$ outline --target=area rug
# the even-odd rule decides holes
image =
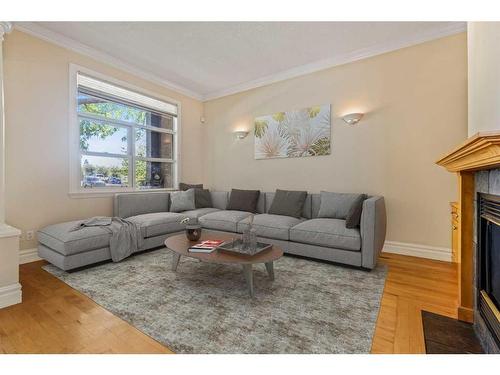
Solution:
[[[249,297],[241,267],[236,265],[220,265],[204,263],[183,256],[176,272],[171,270],[172,253],[164,248],[131,257],[119,263],[110,263],[70,273],[65,272],[52,265],[47,265],[43,268],[97,303],[177,353],[369,353],[386,276],[386,269],[381,266],[370,272],[309,260],[285,256],[275,262],[275,281],[269,280],[264,264],[254,265],[255,298]]]

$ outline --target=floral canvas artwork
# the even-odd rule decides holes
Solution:
[[[331,139],[330,106],[328,103],[327,105],[317,106],[296,110],[281,112],[256,118],[254,124],[255,146],[255,159],[284,158],[313,156],[330,155]]]

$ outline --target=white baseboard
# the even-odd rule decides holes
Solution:
[[[2,308],[16,304],[21,303],[22,301],[22,295],[21,284],[16,283],[4,287],[0,287],[0,308]]]
[[[405,243],[390,241],[386,241],[384,245],[383,252],[412,256],[431,259],[452,262],[452,253],[450,248],[436,247],[418,244]]]
[[[42,258],[39,257],[37,248],[32,248],[30,249],[20,250],[19,255],[19,264],[23,264],[41,260]]]

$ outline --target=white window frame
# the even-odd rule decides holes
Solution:
[[[69,159],[69,196],[73,198],[101,197],[112,196],[117,193],[127,192],[131,193],[135,192],[139,193],[177,190],[179,178],[181,158],[180,157],[181,133],[182,129],[181,122],[181,103],[174,99],[163,96],[92,70],[85,67],[69,63],[69,70]],[[77,111],[78,89],[77,78],[78,72],[89,76],[159,100],[176,105],[177,107],[176,128],[174,132],[164,132],[173,134],[174,152],[172,159],[173,188],[161,188],[141,189],[137,187],[124,187],[120,188],[114,187],[84,188],[81,185],[81,161],[80,138],[80,129],[78,117],[92,117],[92,115],[83,115]],[[128,148],[132,148],[131,142],[135,142],[135,137],[130,135],[131,131],[128,129]],[[85,152],[89,155],[102,156],[115,156],[114,154],[91,152]],[[131,178],[135,178],[133,171],[135,167],[132,162],[128,164],[132,167],[129,170],[129,180],[132,184]],[[154,161],[154,158],[144,158],[136,157],[136,160],[143,160]],[[148,130],[159,130],[146,126],[141,126],[133,125]],[[124,122],[122,126],[132,129],[131,125]],[[127,155],[120,155],[117,157],[130,157]]]

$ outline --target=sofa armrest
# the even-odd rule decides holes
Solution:
[[[360,226],[362,246],[361,245],[362,259],[362,267],[372,269],[376,266],[378,258],[385,242],[386,230],[386,211],[384,198],[380,196],[375,196],[364,200]]]
[[[169,192],[161,192],[128,193],[115,194],[114,199],[113,215],[118,217],[125,218],[142,214],[160,212],[167,212],[169,209]]]

